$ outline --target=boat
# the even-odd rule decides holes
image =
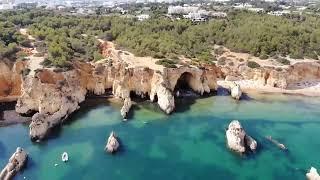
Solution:
[[[68,160],[68,156],[67,152],[65,152],[61,155],[63,156],[61,157],[63,162],[67,162]]]
[[[286,146],[278,141],[274,139],[270,136],[266,136],[266,140],[267,139],[271,142],[276,145],[281,149],[283,150],[287,150]]]

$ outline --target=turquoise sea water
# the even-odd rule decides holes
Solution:
[[[195,100],[181,100],[177,102],[178,110],[170,116],[165,115],[153,104],[147,102],[136,104],[130,121],[122,123],[119,111],[121,104],[111,103],[106,100],[91,100],[79,111],[74,114],[68,123],[54,133],[48,141],[38,144],[29,141],[27,125],[16,125],[0,128],[0,167],[4,166],[17,146],[21,146],[27,150],[30,157],[26,169],[14,179],[49,180],[67,179],[84,180],[94,179],[125,180],[161,179],[172,180],[220,179],[246,179],[250,180],[265,179],[305,179],[305,172],[312,166],[320,168],[319,150],[320,146],[320,99],[296,96],[274,95],[257,95],[238,103],[227,96],[216,96]],[[258,140],[259,150],[254,154],[240,156],[226,149],[225,129],[232,119],[239,119],[247,133]],[[121,151],[115,155],[111,155],[104,152],[104,148],[108,135],[113,129],[120,138],[122,145]],[[268,134],[283,143],[289,148],[289,152],[283,152],[265,139]],[[61,163],[61,154],[64,150],[69,153],[69,163]],[[59,164],[56,168],[55,163]]]

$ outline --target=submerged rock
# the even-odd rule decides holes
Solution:
[[[108,139],[107,144],[105,148],[106,151],[110,153],[113,153],[117,151],[120,145],[117,139],[116,134],[112,131]]]
[[[122,108],[121,107],[121,111],[120,111],[123,118],[123,119],[127,119],[127,116],[129,112],[132,105],[131,98],[127,98],[124,100],[124,104]]]
[[[314,167],[311,167],[310,171],[306,174],[306,176],[308,180],[320,180],[320,176],[317,171]]]
[[[232,84],[231,82],[230,89],[231,94],[232,98],[233,98],[237,100],[239,100],[241,98],[242,92],[240,85],[234,82]]]
[[[8,180],[13,178],[13,176],[23,168],[27,161],[27,153],[21,148],[19,146],[16,150],[16,151],[10,158],[8,163],[5,167],[1,172],[0,176],[0,180]]]
[[[244,130],[239,121],[235,120],[233,120],[229,125],[229,126],[226,132],[227,142],[229,148],[235,151],[240,153],[244,153],[249,150],[254,151],[255,151],[257,147],[257,143],[253,138],[246,134],[245,130]]]

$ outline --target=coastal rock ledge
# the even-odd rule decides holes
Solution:
[[[306,176],[308,180],[320,180],[320,176],[317,171],[314,167],[311,167],[310,171],[306,174]]]
[[[23,168],[27,161],[27,153],[20,147],[19,146],[16,150],[16,151],[10,158],[8,163],[5,167],[1,172],[0,176],[0,180],[9,180],[13,178],[13,176]]]
[[[244,153],[248,151],[255,151],[257,147],[257,143],[253,138],[246,134],[245,130],[243,128],[238,120],[233,120],[229,125],[227,130],[226,132],[227,144],[230,149],[240,153]]]
[[[85,63],[76,61],[72,63],[72,68],[68,70],[56,69],[37,69],[35,74],[30,74],[26,76],[22,77],[21,94],[17,101],[16,107],[16,111],[21,114],[25,114],[34,113],[30,127],[30,136],[33,141],[41,140],[45,138],[53,127],[60,125],[67,119],[69,115],[80,108],[79,104],[85,100],[87,94],[102,95],[108,91],[112,93],[114,97],[124,101],[124,105],[121,111],[122,118],[127,118],[128,113],[132,104],[131,101],[131,95],[140,97],[143,99],[149,98],[152,102],[158,103],[159,107],[168,114],[174,111],[175,106],[174,91],[180,88],[178,84],[182,81],[191,89],[195,92],[201,95],[205,93],[209,93],[217,89],[217,75],[219,71],[215,65],[206,65],[202,67],[188,66],[181,66],[174,68],[153,69],[145,66],[129,66],[125,61],[115,58],[96,63]]]

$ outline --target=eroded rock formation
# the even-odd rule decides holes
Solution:
[[[17,61],[15,64],[5,63],[4,61],[0,60],[0,101],[7,101],[16,100],[17,97],[20,96],[21,92],[21,88],[23,72],[26,67],[26,62],[21,61]]]
[[[306,174],[306,176],[308,180],[320,180],[320,176],[317,171],[314,167],[311,167],[310,171]]]
[[[123,107],[122,107],[120,111],[123,118],[125,121],[127,118],[127,116],[129,112],[132,105],[131,98],[129,97],[127,98],[125,98]]]
[[[242,89],[241,91],[240,85],[234,82],[231,82],[230,84],[230,88],[229,88],[231,95],[231,97],[237,100],[238,100],[240,99],[242,94]]]
[[[25,165],[27,161],[27,154],[22,148],[18,147],[16,150],[16,151],[10,158],[8,163],[2,171],[1,170],[0,176],[0,180],[8,180],[12,179],[14,175],[22,169]]]
[[[107,144],[105,148],[106,151],[110,153],[115,153],[118,149],[120,145],[117,139],[116,134],[112,131],[108,139]]]
[[[227,130],[226,132],[227,144],[230,149],[240,153],[244,153],[251,150],[251,151],[255,151],[257,147],[257,143],[253,138],[246,134],[245,130],[244,130],[239,121],[235,120],[233,120],[229,125]]]
[[[125,119],[131,106],[130,94],[134,94],[143,98],[150,98],[151,101],[158,103],[160,108],[165,112],[169,114],[174,110],[175,106],[173,94],[178,80],[183,74],[188,74],[189,78],[185,80],[192,90],[200,94],[208,93],[213,90],[217,89],[216,77],[217,68],[213,65],[200,68],[194,67],[183,66],[176,68],[168,69],[164,68],[163,71],[155,70],[145,67],[130,67],[124,62],[120,60],[111,60],[99,63],[87,63],[75,62],[72,69],[67,71],[63,71],[47,69],[38,69],[34,75],[29,75],[23,78],[21,91],[21,95],[17,102],[16,109],[17,113],[26,114],[32,112],[36,112],[32,118],[30,126],[30,135],[31,139],[36,140],[45,138],[51,128],[60,124],[73,112],[79,108],[79,103],[85,100],[85,97],[88,92],[98,95],[104,94],[108,89],[112,91],[114,97],[124,100],[124,105],[120,112]]]
[[[84,87],[82,87],[78,78],[78,73],[74,71],[65,72],[60,74],[47,70],[42,70],[37,73],[35,77],[28,76],[24,78],[22,89],[22,95],[18,100],[16,106],[16,112],[23,114],[27,114],[33,111],[38,112],[32,116],[32,121],[30,124],[30,136],[32,140],[43,139],[47,134],[50,129],[55,126],[62,123],[68,116],[70,114],[79,108],[79,103],[85,100],[85,96],[87,91]]]
[[[246,64],[242,64],[238,66],[232,67],[227,66],[221,67],[223,74],[224,72],[225,80],[229,81],[246,80],[253,80],[257,85],[262,86],[267,86],[280,88],[285,89],[291,84],[294,84],[302,81],[315,80],[320,80],[320,64],[316,62],[298,62],[291,65],[283,67],[270,67],[266,66],[258,68],[249,68]]]

